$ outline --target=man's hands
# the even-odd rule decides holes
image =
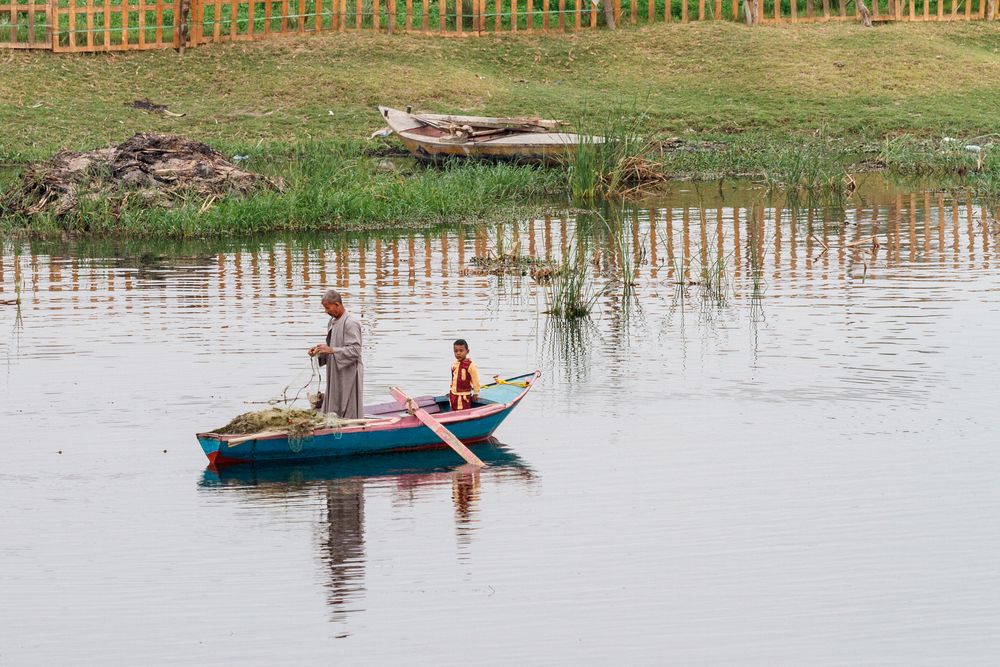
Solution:
[[[308,351],[309,356],[315,356],[319,354],[326,355],[333,354],[333,351],[330,346],[323,344],[319,344],[310,348]]]

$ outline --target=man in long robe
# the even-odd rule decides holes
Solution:
[[[324,295],[322,304],[330,319],[325,344],[313,346],[309,351],[310,356],[318,356],[319,365],[326,368],[326,390],[321,408],[321,412],[334,414],[343,419],[363,417],[363,381],[362,334],[360,322],[344,309],[340,293],[329,289]]]

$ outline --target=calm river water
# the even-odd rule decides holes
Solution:
[[[0,300],[13,300],[20,285],[22,306],[0,305],[0,664],[302,664],[370,663],[898,664],[995,664],[1000,654],[1000,392],[1000,233],[973,201],[934,192],[870,186],[839,209],[789,209],[754,191],[688,186],[606,224],[595,216],[363,236],[325,235],[178,244],[4,242],[0,270]],[[365,458],[289,468],[209,472],[194,435],[310,379],[306,348],[322,340],[327,322],[318,298],[326,287],[339,288],[364,325],[367,402],[384,401],[391,383],[421,394],[445,392],[454,337],[464,337],[484,374],[542,370],[541,381],[479,454],[493,464],[477,475],[460,470],[449,451]],[[596,307],[588,324],[557,327],[545,313],[548,292],[530,276],[476,275],[469,260],[496,248],[544,257],[577,257],[589,268]],[[618,279],[623,262],[636,272],[631,295]]]

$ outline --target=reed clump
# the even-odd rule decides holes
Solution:
[[[699,276],[699,292],[705,304],[711,303],[719,309],[726,305],[730,291],[729,256],[724,257],[716,257],[710,261],[702,264]]]
[[[799,142],[776,145],[768,145],[764,150],[762,174],[768,189],[780,189],[790,192],[803,191],[813,193],[844,193],[853,181],[847,174],[844,165],[850,161],[850,154],[843,146],[842,140],[830,136],[821,130]]]
[[[931,140],[914,138],[907,136],[893,136],[885,139],[881,144],[872,165],[899,174],[909,174],[925,176],[963,176],[981,169],[978,139],[972,138],[943,137]]]
[[[1000,216],[1000,146],[989,145],[978,148],[978,164],[979,168],[972,180],[973,192],[983,205],[987,207],[995,218]]]
[[[568,257],[559,268],[546,275],[544,280],[540,282],[546,286],[547,313],[561,319],[571,320],[588,317],[600,294],[590,274],[589,266],[583,258],[583,248],[581,244],[576,251],[571,251]]]
[[[603,122],[592,125],[579,123],[579,142],[567,158],[566,169],[567,189],[574,203],[585,205],[612,198],[619,198],[634,194],[643,189],[667,180],[667,175],[662,163],[651,159],[651,154],[659,145],[639,132],[646,122],[644,115],[628,111],[618,111],[610,113]]]
[[[635,292],[638,265],[643,261],[645,246],[641,238],[633,237],[632,227],[628,222],[625,210],[622,206],[607,205],[603,209],[578,213],[575,239],[564,254],[563,262],[557,266],[537,269],[532,275],[539,284],[545,286],[548,306],[546,312],[561,320],[574,320],[588,317],[599,299],[607,297],[613,314],[627,317],[636,305]]]

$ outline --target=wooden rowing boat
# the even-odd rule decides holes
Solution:
[[[290,438],[286,433],[263,433],[252,436],[200,432],[197,437],[211,465],[216,466],[247,462],[298,461],[337,456],[405,451],[446,446],[441,438],[415,416],[409,413],[401,401],[392,402],[364,407],[367,419],[343,427],[320,429],[303,438]],[[415,402],[465,444],[475,444],[485,441],[514,409],[540,375],[539,371],[504,379],[482,387],[478,400],[470,409],[451,412],[447,395],[417,397]]]
[[[542,162],[556,161],[564,158],[583,142],[600,143],[605,140],[601,137],[575,134],[559,131],[564,124],[560,121],[531,118],[502,118],[433,114],[416,114],[386,107],[379,107],[379,111],[389,127],[416,157],[427,160],[438,160],[451,157],[467,157]]]

